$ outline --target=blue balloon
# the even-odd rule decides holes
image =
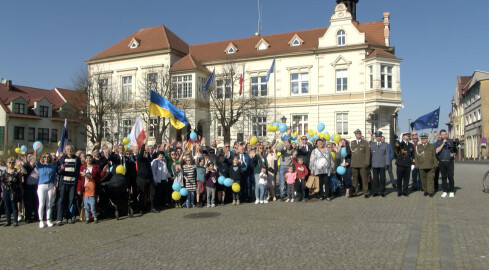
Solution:
[[[319,137],[318,136],[317,134],[313,136],[312,139],[315,140]]]
[[[180,191],[181,189],[181,184],[177,182],[174,182],[172,186],[172,189],[175,191]]]
[[[279,126],[279,124],[275,122],[276,123],[271,124],[274,126]]]
[[[126,145],[129,150],[131,148],[131,144],[128,144]]]
[[[343,166],[338,166],[336,172],[340,175],[344,175],[346,171],[346,168]]]
[[[298,146],[299,142],[296,138],[295,142]]]
[[[345,158],[347,156],[347,152],[345,147],[343,147],[340,149],[340,153],[341,157]]]
[[[287,129],[287,125],[284,123],[280,123],[279,126],[279,130],[281,133],[285,133]]]
[[[233,180],[229,178],[226,178],[224,181],[224,185],[227,187],[231,187],[233,183]]]
[[[131,139],[131,134],[129,134],[125,137],[128,138],[130,141]]]
[[[281,140],[285,142],[286,140],[291,139],[292,139],[292,137],[288,135],[283,135],[285,136],[282,136]]]
[[[23,145],[20,147],[20,148],[22,152],[26,153],[27,151],[27,146]]]
[[[309,137],[309,134],[306,133],[304,136]]]
[[[325,127],[324,123],[319,123],[317,126],[317,128],[318,132],[322,132],[325,128]]]
[[[190,138],[192,141],[196,141],[197,137],[197,134],[195,132],[191,132],[190,134]]]
[[[312,137],[308,139],[310,140],[308,141],[313,142],[314,140],[314,138]]]
[[[111,166],[110,169],[111,174],[113,171],[114,166]]]
[[[181,188],[180,191],[180,195],[183,196],[187,196],[188,194],[188,190],[185,188]]]
[[[41,152],[43,148],[43,144],[39,141],[35,141],[37,142],[34,142],[33,146],[33,150],[35,151],[37,146],[40,145],[40,147],[37,151],[37,153],[40,153]]]
[[[220,176],[218,179],[218,182],[220,185],[224,185],[224,182],[226,178],[224,176]]]

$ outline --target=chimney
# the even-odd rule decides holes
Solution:
[[[384,12],[383,14],[384,32],[384,36],[385,44],[386,46],[390,46],[390,23],[389,21],[390,17],[390,13],[388,12]]]
[[[7,80],[6,83],[7,89],[8,91],[12,90],[12,80]]]

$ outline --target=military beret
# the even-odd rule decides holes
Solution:
[[[354,132],[354,134],[362,134],[361,130],[360,129],[356,129]]]
[[[427,139],[429,137],[427,133],[422,133],[420,136],[421,139]]]

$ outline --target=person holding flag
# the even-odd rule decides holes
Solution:
[[[188,121],[185,115],[185,113],[177,108],[165,98],[160,95],[151,89],[150,93],[150,97],[149,114],[158,116],[162,117],[166,117],[170,118],[170,122],[173,127],[177,129],[181,129],[187,125],[188,125]],[[130,136],[133,137],[135,136]]]

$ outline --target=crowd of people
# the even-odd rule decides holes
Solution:
[[[122,144],[110,147],[96,143],[91,152],[85,153],[68,145],[59,157],[49,153],[38,154],[39,145],[32,155],[24,153],[16,157],[9,157],[6,163],[0,164],[1,176],[2,202],[6,221],[3,226],[18,226],[19,221],[38,222],[40,228],[70,224],[79,221],[98,223],[100,218],[117,218],[123,215],[132,217],[136,211],[142,215],[149,212],[157,213],[168,208],[214,207],[229,204],[237,206],[244,202],[264,204],[278,200],[286,202],[305,202],[312,198],[329,201],[339,196],[350,198],[362,195],[366,198],[373,196],[386,196],[386,173],[399,196],[408,196],[410,177],[412,175],[412,191],[423,190],[425,196],[433,196],[438,189],[438,178],[441,171],[443,190],[441,197],[454,197],[453,161],[458,146],[447,138],[446,131],[435,132],[431,138],[426,134],[421,134],[419,142],[417,132],[400,134],[394,142],[387,144],[381,132],[369,133],[370,138],[365,138],[357,128],[353,141],[342,139],[336,143],[302,136],[295,142],[288,137],[270,142],[243,142],[225,143],[219,146],[213,138],[207,146],[205,138],[192,143],[175,140],[157,145],[149,145],[145,142],[139,147],[127,147]],[[175,184],[188,192],[180,198],[171,198]],[[230,179],[241,187],[238,191],[219,181],[221,177]],[[392,170],[394,158],[398,177],[396,182]]]

